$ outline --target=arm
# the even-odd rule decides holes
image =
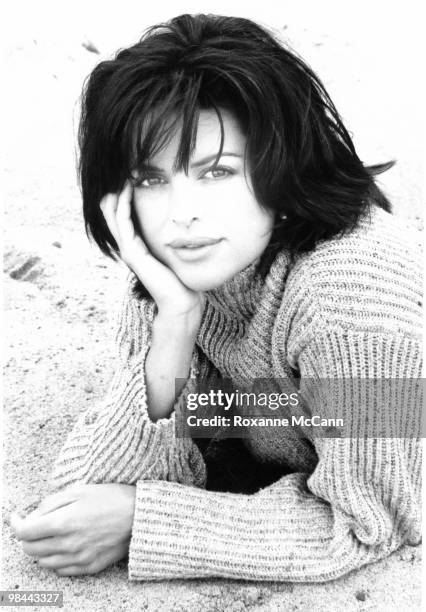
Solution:
[[[417,544],[420,539],[420,444],[418,440],[397,438],[369,439],[352,437],[343,439],[333,438],[314,440],[319,461],[312,475],[297,473],[286,476],[254,495],[247,495],[207,491],[168,482],[139,481],[137,485],[136,505],[129,557],[129,578],[143,580],[216,576],[251,580],[322,581],[334,579],[366,564],[385,557],[404,543]],[[346,333],[338,330],[318,335],[301,350],[298,361],[302,378],[318,376],[338,377],[333,360],[325,358],[339,350],[339,366],[352,377],[361,376],[359,368],[378,366],[371,356],[372,349],[381,363],[383,376],[404,377],[421,377],[421,356],[418,342],[401,334]],[[311,405],[312,414],[327,415],[327,405]],[[361,355],[370,357],[362,363],[354,357]],[[374,373],[363,370],[364,375],[374,377]]]
[[[108,396],[101,406],[88,411],[79,418],[58,459],[50,483],[53,490],[34,511],[23,518],[16,515],[11,516],[11,525],[26,554],[38,559],[41,567],[55,570],[60,575],[77,575],[97,573],[128,554],[134,515],[136,490],[134,482],[146,478],[162,478],[198,487],[205,485],[206,471],[204,460],[192,439],[180,439],[175,436],[176,411],[168,418],[161,418],[155,422],[151,421],[147,409],[145,375],[145,357],[151,345],[151,328],[155,307],[147,300],[140,302],[129,294],[126,298],[117,335],[118,365]],[[213,367],[195,347],[191,356],[191,377],[184,382],[184,388],[196,385],[195,376]],[[184,399],[179,397],[172,407],[178,412]],[[164,407],[162,395],[159,408]]]
[[[148,413],[147,390],[145,375],[145,362],[151,345],[152,325],[155,318],[155,303],[146,299],[139,301],[131,295],[130,288],[124,301],[116,339],[118,365],[106,397],[102,404],[90,409],[79,417],[56,462],[51,479],[51,488],[56,489],[76,483],[100,483],[111,482],[131,484],[146,478],[172,480],[194,486],[204,486],[206,476],[204,462],[198,449],[191,439],[176,439],[175,434],[175,420],[180,411],[180,395],[174,403],[170,418],[160,418],[154,422]],[[191,358],[189,376],[184,388],[188,389],[199,373],[204,376],[208,366],[203,360],[200,352],[195,346]]]

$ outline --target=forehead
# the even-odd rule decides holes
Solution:
[[[199,116],[197,127],[197,133],[194,150],[191,157],[195,159],[204,157],[218,153],[221,142],[221,127],[219,118],[217,114],[214,110],[201,110]],[[223,126],[223,149],[243,156],[245,152],[246,138],[240,127],[236,118],[232,113],[224,109],[220,109]],[[163,148],[156,153],[150,160],[154,164],[158,165],[162,164],[172,165],[178,151],[182,136],[182,120],[178,120],[176,129],[173,133],[170,139]]]

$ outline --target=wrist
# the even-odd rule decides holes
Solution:
[[[153,324],[158,329],[165,330],[171,334],[171,336],[187,336],[192,334],[195,336],[200,326],[201,320],[201,313],[196,311],[178,312],[171,310],[163,310],[158,311]]]
[[[122,503],[121,507],[122,509],[123,523],[124,529],[123,538],[126,540],[130,539],[132,531],[132,527],[134,518],[136,495],[136,486],[132,485],[119,484],[119,487],[122,494]]]

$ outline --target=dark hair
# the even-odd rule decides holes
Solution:
[[[318,242],[350,231],[373,202],[390,212],[389,202],[374,182],[374,176],[392,166],[393,162],[367,167],[359,160],[350,136],[321,81],[304,62],[266,30],[248,19],[210,15],[185,15],[149,28],[138,43],[117,53],[113,60],[100,62],[90,74],[83,93],[79,138],[80,154],[79,169],[86,229],[104,253],[113,257],[117,254],[117,246],[107,227],[99,206],[101,198],[107,193],[120,191],[133,170],[153,156],[169,141],[179,121],[183,121],[180,144],[174,168],[188,170],[189,160],[194,147],[200,109],[215,109],[220,122],[222,138],[216,164],[221,156],[224,138],[221,109],[226,109],[234,114],[247,138],[246,153],[256,198],[260,205],[278,212],[271,239],[261,259],[261,267],[264,273],[276,251],[284,247],[292,254],[312,250]],[[285,214],[287,219],[281,220],[278,214]]]

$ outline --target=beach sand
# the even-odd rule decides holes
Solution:
[[[77,117],[77,100],[84,77],[103,56],[89,51],[87,41],[77,37],[60,45],[47,39],[33,38],[9,46],[6,55],[11,82],[11,101],[6,120],[13,128],[8,130],[5,176],[7,187],[5,211],[5,327],[8,349],[5,364],[3,557],[2,589],[47,589],[64,591],[64,610],[104,610],[218,611],[341,610],[420,610],[420,547],[404,547],[386,560],[327,584],[253,583],[220,579],[129,583],[124,562],[95,576],[65,579],[41,568],[22,552],[8,525],[9,511],[34,508],[46,491],[47,478],[53,462],[76,416],[103,397],[114,367],[111,353],[113,328],[121,298],[126,270],[101,255],[88,241],[84,233],[80,197],[75,178],[73,115]],[[360,70],[368,58],[357,58],[358,79],[343,64],[355,56],[352,46],[328,36],[288,26],[284,32],[320,73],[326,72],[325,83],[346,106],[343,115],[352,119],[352,129],[363,126],[358,140],[367,162],[380,161],[400,153],[400,163],[384,181],[402,225],[416,228],[421,241],[422,179],[415,146],[401,137],[403,130],[393,126],[395,140],[381,138],[393,122],[394,105],[378,114],[371,72]],[[366,105],[363,115],[353,111],[359,99],[364,105],[366,96],[372,96],[372,119]],[[347,101],[353,96],[353,108]]]

